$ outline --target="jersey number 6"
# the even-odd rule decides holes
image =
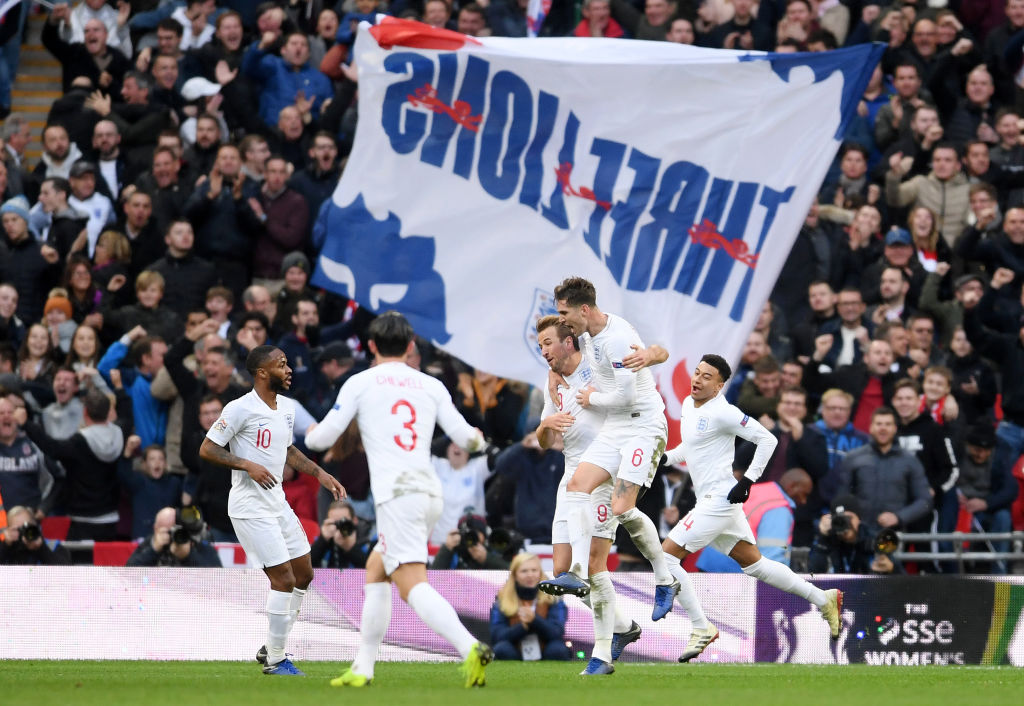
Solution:
[[[404,440],[401,434],[394,435],[393,439],[397,445],[405,451],[411,451],[415,448],[418,437],[417,433],[413,425],[417,419],[415,409],[410,402],[403,399],[396,402],[391,409],[392,414],[397,415],[400,409],[404,408],[408,410],[408,420],[402,424],[403,428],[408,430],[410,438]]]

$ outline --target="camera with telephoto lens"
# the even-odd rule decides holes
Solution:
[[[178,545],[189,544],[192,540],[192,536],[186,527],[179,525],[174,525],[171,530],[171,543]]]
[[[522,549],[525,543],[525,539],[517,530],[498,527],[492,531],[488,541],[489,548],[502,556],[505,560],[510,562]]]
[[[42,537],[41,529],[37,524],[26,522],[19,529],[19,536],[22,542],[26,544],[36,541]]]
[[[460,537],[460,541],[458,547],[459,551],[464,552],[480,543],[480,538],[477,530],[471,527],[468,522],[464,521],[459,524],[458,529]]]
[[[195,506],[186,506],[177,511],[176,516],[177,523],[171,528],[171,540],[173,544],[182,545],[193,541],[200,542],[205,530],[205,523],[202,518],[199,508]]]
[[[356,532],[356,524],[350,519],[345,518],[334,522],[334,524],[340,534],[344,536],[350,536]]]

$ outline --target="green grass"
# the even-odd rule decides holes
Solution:
[[[464,690],[456,664],[382,663],[377,666],[375,683],[366,689],[333,689],[327,682],[343,670],[340,664],[307,662],[298,665],[308,673],[307,679],[262,676],[257,665],[233,662],[168,662],[6,661],[0,665],[0,691],[6,704],[81,706],[112,706],[120,704],[143,706],[321,706],[325,704],[413,704],[417,706],[468,704],[487,706],[570,706],[654,704],[675,706],[679,704],[761,706],[784,703],[788,706],[901,706],[915,704],[958,706],[979,703],[1020,705],[1024,687],[1024,670],[1007,667],[906,667],[674,664],[624,664],[610,677],[583,678],[577,675],[584,663],[497,663],[488,667],[488,685],[485,689]]]

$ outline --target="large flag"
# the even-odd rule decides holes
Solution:
[[[776,280],[883,48],[867,45],[818,54],[768,54],[704,49],[659,42],[580,38],[546,39],[474,38],[389,17],[382,25],[361,28],[354,49],[359,72],[359,122],[352,152],[337,190],[321,211],[313,236],[320,250],[313,281],[377,312],[394,308],[406,314],[419,334],[479,369],[536,384],[545,379],[546,366],[537,349],[533,324],[540,315],[554,313],[553,287],[569,275],[585,276],[595,284],[600,308],[630,320],[646,343],[660,343],[670,351],[671,360],[655,369],[671,418],[689,391],[689,375],[703,353],[716,352],[735,362]]]
[[[527,33],[529,37],[537,37],[545,19],[550,10],[552,0],[528,0],[526,17],[527,21]]]

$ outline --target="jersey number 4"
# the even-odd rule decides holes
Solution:
[[[415,409],[411,403],[405,400],[400,400],[395,403],[391,409],[392,415],[398,415],[402,409],[406,409],[408,413],[403,413],[403,416],[408,416],[408,420],[402,423],[403,428],[408,431],[408,438],[402,433],[394,435],[393,439],[397,445],[405,451],[411,451],[415,448],[418,438],[417,432],[413,426],[417,419],[416,413]]]

